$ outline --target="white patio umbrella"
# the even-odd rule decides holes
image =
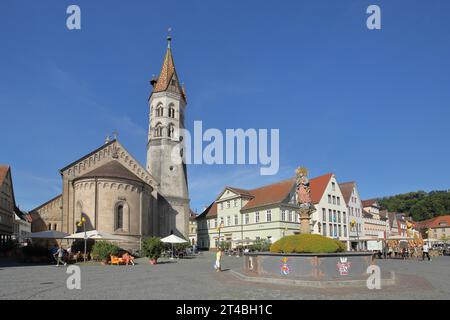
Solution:
[[[27,237],[34,239],[63,239],[70,234],[67,233],[53,230],[48,230],[46,231],[38,232],[34,232],[32,233],[28,236]]]
[[[176,243],[184,243],[188,242],[188,241],[184,239],[172,234],[172,235],[166,237],[161,239],[161,242],[167,243],[171,243],[172,245],[172,255],[171,259],[173,259],[173,244]]]
[[[89,230],[91,231],[80,232],[69,235],[64,239],[84,239],[84,261],[86,262],[87,243],[87,239],[100,240],[118,240],[125,241],[127,240],[123,238],[106,232],[95,230]]]
[[[125,241],[126,239],[122,237],[105,232],[96,230],[90,230],[92,231],[80,232],[69,235],[64,238],[69,239],[84,239],[103,240],[120,240]]]

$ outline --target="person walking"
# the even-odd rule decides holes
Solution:
[[[432,261],[429,254],[429,248],[428,243],[425,242],[422,249],[423,250],[422,259],[423,261],[425,258],[426,255],[428,259],[428,261]]]
[[[216,261],[214,267],[216,271],[217,272],[221,272],[221,258],[223,254],[222,250],[220,249],[222,248],[219,248],[216,254]]]
[[[57,255],[57,262],[56,266],[59,266],[59,263],[61,263],[65,266],[67,263],[63,261],[64,254],[64,250],[62,246],[59,246],[59,247],[56,253]]]

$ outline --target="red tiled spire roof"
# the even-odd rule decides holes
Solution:
[[[184,87],[181,87],[178,78],[175,67],[171,49],[170,44],[171,39],[169,36],[168,41],[168,45],[159,77],[156,80],[152,81],[154,87],[153,89],[153,93],[161,92],[170,91],[181,94],[186,101],[186,99]]]
[[[10,167],[7,165],[0,165],[0,186],[2,185],[5,178]]]

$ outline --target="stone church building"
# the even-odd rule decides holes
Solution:
[[[97,230],[119,235],[128,241],[119,244],[125,248],[137,249],[141,239],[150,236],[165,236],[174,234],[188,239],[188,231],[190,211],[186,166],[182,160],[184,141],[179,135],[179,129],[184,127],[186,100],[185,89],[180,85],[170,46],[171,40],[169,36],[167,49],[159,77],[151,80],[153,89],[149,99],[149,109],[150,119],[147,146],[147,162],[145,168],[136,160],[117,139],[105,142],[102,146],[69,164],[60,170],[62,181],[62,193],[31,211],[33,219],[32,231],[56,230],[71,233],[82,231],[77,225],[83,215],[86,219],[86,230]],[[173,159],[173,148],[176,148],[179,159]]]

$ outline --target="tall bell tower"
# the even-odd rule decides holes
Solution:
[[[188,238],[189,213],[190,213],[186,165],[181,160],[184,147],[184,143],[180,134],[180,129],[184,129],[184,121],[187,101],[184,88],[180,84],[175,67],[171,49],[171,37],[167,36],[167,48],[160,74],[158,78],[152,78],[151,82],[153,90],[149,98],[149,125],[147,149],[147,162],[146,167],[150,174],[156,178],[160,183],[158,190],[158,232],[160,236],[166,236],[172,233]]]

